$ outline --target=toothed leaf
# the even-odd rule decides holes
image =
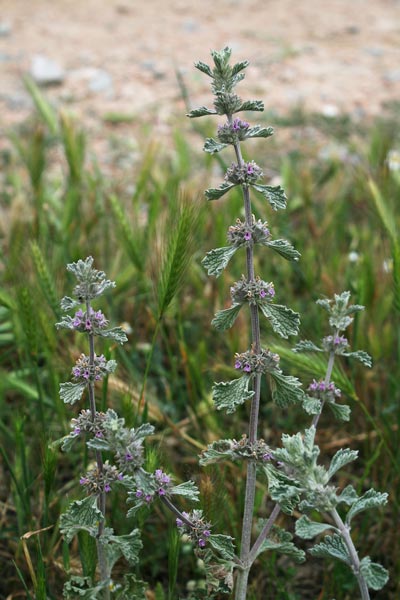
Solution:
[[[383,566],[378,563],[371,562],[371,558],[367,556],[362,559],[360,565],[360,570],[366,582],[369,589],[378,590],[382,589],[386,584],[389,578],[389,573]]]
[[[280,255],[287,260],[294,261],[298,261],[301,255],[287,240],[279,239],[266,242],[265,245],[272,249]]]
[[[87,383],[78,383],[66,382],[60,384],[60,397],[63,401],[65,403],[73,405],[75,403],[80,400],[86,387]]]
[[[238,109],[237,109],[233,112],[246,111],[258,111],[260,112],[264,111],[264,104],[262,101],[256,100],[249,100],[243,102]]]
[[[273,526],[269,537],[264,540],[259,549],[257,556],[265,551],[275,551],[281,554],[284,554],[291,557],[297,564],[305,561],[305,555],[304,551],[296,547],[292,541],[292,535],[286,531],[277,526]],[[260,519],[258,525],[262,527],[266,521]]]
[[[95,331],[96,335],[109,339],[112,339],[118,343],[121,344],[125,343],[128,339],[123,329],[119,327],[117,327],[110,329],[102,329],[104,330],[99,329]]]
[[[341,405],[337,404],[334,402],[328,402],[327,405],[337,419],[339,420],[348,422],[350,420],[351,410],[350,406],[346,405]]]
[[[301,382],[296,378],[292,376],[287,376],[276,371],[274,371],[269,373],[269,377],[273,401],[280,407],[285,407],[303,401],[304,397],[304,392],[301,388]]]
[[[312,415],[319,414],[321,410],[321,405],[322,407],[321,401],[315,398],[305,395],[304,399],[302,404],[303,408],[307,414]]]
[[[212,70],[211,69],[207,64],[202,62],[203,61],[198,61],[194,63],[195,68],[196,68],[207,75],[212,78],[213,76]]]
[[[354,451],[349,449],[340,449],[332,458],[328,472],[329,479],[341,468],[347,464],[357,459],[358,455],[358,451]]]
[[[236,76],[237,74],[245,69],[246,69],[249,64],[249,61],[245,60],[243,61],[241,61],[233,65],[232,70],[232,76]]]
[[[353,517],[359,513],[370,508],[374,508],[382,506],[387,503],[388,495],[387,493],[381,493],[374,490],[370,489],[354,502],[351,507],[346,516],[346,523],[350,524]]]
[[[337,499],[338,503],[344,503],[349,506],[351,506],[358,498],[357,492],[356,491],[352,485],[348,485],[342,490],[341,494],[337,496]]]
[[[249,138],[267,138],[273,135],[274,131],[272,127],[266,127],[268,128],[261,127],[257,124],[256,126],[249,128],[246,133],[246,139]]]
[[[229,183],[223,183],[217,188],[211,188],[206,190],[205,193],[206,198],[211,201],[211,200],[215,200],[220,198],[236,185],[237,184]]]
[[[128,534],[118,536],[110,535],[107,540],[108,543],[104,545],[108,557],[108,561],[110,570],[121,556],[123,556],[130,566],[137,565],[139,561],[139,553],[143,546],[141,541],[140,530],[135,529]]]
[[[233,413],[237,407],[253,397],[254,391],[248,389],[251,378],[247,376],[242,377],[232,381],[226,382],[215,383],[213,387],[213,399],[217,410],[226,409],[227,414]]]
[[[337,531],[335,527],[329,524],[325,523],[321,523],[315,522],[310,520],[307,516],[303,515],[301,518],[296,521],[295,528],[296,535],[303,539],[312,539],[321,533],[329,529],[333,529]]]
[[[290,335],[297,335],[299,330],[300,322],[300,318],[299,314],[290,309],[285,306],[271,303],[260,303],[260,308],[265,317],[268,319],[275,333],[286,339]]]
[[[212,154],[220,152],[222,150],[228,146],[228,144],[224,143],[220,143],[215,140],[212,138],[207,138],[204,145],[203,150],[208,153]]]
[[[60,530],[63,534],[67,542],[71,541],[78,531],[83,530],[87,531],[92,537],[97,535],[98,522],[105,520],[101,512],[97,507],[97,502],[96,497],[90,496],[84,499],[72,502],[66,512],[61,515],[60,520]]]
[[[227,560],[234,560],[235,556],[235,548],[233,542],[233,538],[229,536],[218,534],[211,534],[207,540],[211,547],[221,555],[221,557]]]
[[[192,501],[198,501],[199,491],[193,481],[187,481],[173,487],[168,492],[173,495],[179,495],[187,498]]]
[[[216,110],[209,109],[203,106],[198,108],[191,111],[186,115],[190,118],[195,118],[204,116],[209,115],[214,115],[218,114]]]
[[[284,209],[286,208],[286,196],[284,190],[279,186],[272,186],[257,184],[252,184],[252,187],[257,191],[261,193],[267,199],[271,206],[273,210]]]
[[[338,559],[350,565],[351,561],[348,551],[341,536],[336,534],[325,536],[323,541],[312,548],[309,551],[312,556],[323,557],[321,558],[332,557]]]
[[[218,277],[226,267],[232,257],[238,248],[234,246],[225,247],[214,249],[208,252],[204,259],[202,260],[202,264],[206,269],[209,276],[213,275],[214,276]]]
[[[354,358],[361,362],[364,365],[370,368],[372,367],[372,359],[369,354],[364,351],[359,350],[361,351],[347,352],[342,352],[340,356],[344,356]]]
[[[225,309],[217,312],[214,318],[211,323],[218,331],[223,331],[231,327],[234,323],[242,306],[241,304],[234,304],[231,308]]]
[[[293,351],[294,352],[298,353],[303,352],[323,352],[323,350],[317,346],[312,342],[308,340],[301,340],[294,346]]]

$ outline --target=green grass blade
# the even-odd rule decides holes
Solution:
[[[28,77],[24,77],[24,82],[25,86],[31,97],[34,103],[36,108],[52,134],[55,135],[58,133],[58,121],[57,114],[43,95],[32,79]]]
[[[60,319],[60,311],[58,295],[55,289],[50,273],[43,255],[37,243],[32,241],[31,246],[32,257],[36,270],[39,284],[46,300],[53,312],[56,319]]]

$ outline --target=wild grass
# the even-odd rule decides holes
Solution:
[[[223,306],[227,286],[241,275],[241,262],[234,257],[225,281],[209,281],[199,262],[209,249],[225,245],[226,225],[240,213],[241,196],[214,207],[212,217],[200,192],[216,178],[208,157],[195,153],[187,140],[198,135],[185,120],[177,120],[173,148],[167,153],[143,134],[141,153],[131,172],[104,177],[89,150],[91,143],[82,125],[66,114],[57,114],[33,85],[28,83],[37,110],[28,123],[10,133],[10,150],[2,154],[1,201],[0,378],[0,597],[60,598],[64,575],[78,570],[77,548],[64,545],[58,529],[58,516],[77,492],[72,482],[77,479],[82,459],[73,453],[62,455],[50,443],[67,433],[70,415],[59,398],[58,387],[80,349],[78,340],[67,348],[57,339],[54,324],[59,316],[58,298],[70,287],[64,265],[90,254],[117,285],[106,309],[112,323],[130,325],[129,341],[123,348],[105,343],[103,350],[107,359],[115,357],[119,363],[118,375],[104,381],[103,393],[131,427],[148,418],[156,426],[158,451],[166,468],[171,464],[183,480],[193,476],[201,489],[205,512],[217,527],[236,536],[242,514],[243,479],[237,466],[199,470],[195,456],[210,442],[223,434],[224,420],[211,411],[210,391],[214,380],[226,378],[231,356],[243,346],[248,327],[244,321],[226,336],[215,335],[209,324],[215,311]],[[298,266],[259,262],[257,268],[286,291],[285,302],[302,315],[301,338],[314,339],[323,335],[323,318],[313,300],[349,289],[354,303],[366,305],[366,312],[353,323],[351,346],[364,348],[375,360],[371,372],[349,364],[332,377],[349,398],[353,413],[352,425],[338,424],[324,414],[320,426],[321,445],[329,455],[345,444],[360,448],[360,460],[351,482],[359,491],[368,485],[390,493],[388,506],[371,520],[368,513],[360,517],[356,543],[390,570],[390,583],[373,598],[396,600],[400,594],[399,502],[400,460],[399,430],[400,284],[399,214],[400,172],[389,168],[388,152],[400,147],[400,119],[395,110],[375,122],[355,123],[347,119],[326,119],[299,111],[284,119],[270,112],[265,121],[281,131],[268,145],[268,158],[263,144],[255,153],[260,163],[270,165],[273,180],[281,180],[289,199],[287,212],[274,216],[275,228],[303,252]],[[253,570],[255,583],[248,598],[315,599],[318,589],[322,600],[355,598],[352,578],[340,565],[322,571],[319,561],[311,562],[313,571],[298,576],[289,563],[273,555],[262,558]],[[148,518],[142,528],[145,546],[139,575],[150,583],[151,599],[184,597],[187,581],[204,577],[185,544],[179,546],[180,560],[177,570],[173,518]],[[267,424],[269,440],[282,430],[296,432],[303,417],[300,411],[283,414],[269,403],[262,389],[262,422]],[[311,375],[325,367],[293,353],[276,338],[276,348],[289,371],[308,383]],[[111,502],[111,523],[122,532],[130,531],[116,496]],[[285,588],[265,588],[270,573],[284,574]],[[91,546],[81,557],[88,574],[94,568]],[[245,413],[236,412],[233,436],[241,434]],[[172,261],[181,251],[175,244],[183,244],[186,258],[178,270]],[[256,501],[261,505],[264,490],[258,489]],[[263,214],[260,200],[255,200],[255,209]],[[191,224],[202,221],[201,231]]]

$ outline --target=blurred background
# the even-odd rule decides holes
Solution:
[[[317,341],[328,332],[324,313],[314,303],[318,297],[350,289],[353,302],[367,306],[352,326],[350,344],[372,354],[373,369],[343,361],[334,377],[352,411],[351,423],[336,422],[329,414],[320,419],[319,443],[326,458],[344,445],[360,451],[359,461],[349,466],[337,485],[353,484],[360,493],[370,487],[391,493],[385,510],[359,515],[354,531],[356,547],[390,569],[392,581],[372,598],[396,600],[399,596],[399,378],[400,244],[398,239],[400,175],[400,2],[393,0],[316,1],[272,0],[189,1],[85,0],[0,0],[0,598],[60,598],[67,574],[81,573],[78,547],[64,544],[58,529],[58,516],[80,493],[77,482],[88,460],[80,448],[66,456],[50,443],[69,432],[69,421],[82,407],[63,406],[58,395],[59,382],[68,380],[73,361],[86,349],[80,336],[54,330],[60,316],[59,299],[72,289],[64,265],[90,254],[117,286],[101,306],[112,323],[125,325],[130,341],[122,348],[104,344],[102,351],[119,362],[119,369],[98,391],[99,407],[113,406],[132,427],[148,418],[156,427],[152,459],[182,480],[193,478],[201,489],[203,506],[216,531],[239,535],[244,482],[238,466],[198,468],[197,455],[212,440],[229,435],[238,438],[246,431],[247,407],[228,417],[213,412],[211,383],[234,377],[233,355],[246,349],[249,325],[244,314],[228,334],[217,333],[209,325],[215,311],[228,304],[229,287],[245,269],[239,252],[221,279],[208,279],[200,263],[207,250],[226,245],[226,229],[243,213],[240,193],[207,205],[203,190],[222,181],[225,168],[233,159],[228,150],[216,159],[201,152],[205,137],[214,135],[219,119],[187,120],[188,109],[213,103],[208,78],[193,68],[194,61],[210,62],[210,50],[232,46],[234,59],[251,61],[238,92],[244,99],[263,99],[266,112],[245,115],[251,123],[274,126],[274,138],[245,144],[245,156],[261,165],[267,182],[285,187],[289,209],[274,214],[261,198],[254,198],[254,214],[268,222],[273,236],[289,238],[303,256],[295,266],[259,250],[256,271],[275,283],[278,301],[302,313],[301,338]],[[358,593],[345,566],[313,559],[297,571],[288,560],[270,553],[255,565],[249,599],[350,600]],[[205,575],[186,544],[180,546],[179,576],[174,584],[172,556],[168,559],[174,519],[162,512],[142,516],[144,549],[140,575],[149,585],[147,598],[189,598],[189,588],[201,587]],[[310,421],[298,407],[286,412],[272,405],[265,385],[260,434],[272,444],[279,444],[281,432],[294,433]],[[289,350],[296,340],[284,344],[264,326],[263,344],[280,353],[284,370],[308,384],[323,371],[323,364],[307,364]],[[165,305],[166,257],[181,219],[191,222],[191,235],[181,241],[182,275]],[[125,498],[110,499],[110,522],[118,532],[130,531],[134,524],[124,518]],[[262,481],[256,501],[261,517],[270,513]],[[138,410],[140,393],[145,384],[145,411]],[[123,563],[117,567],[116,580],[125,572]],[[290,518],[280,523],[293,530]]]

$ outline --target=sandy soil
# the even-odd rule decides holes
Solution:
[[[105,114],[112,112],[165,123],[173,112],[184,110],[177,83],[176,69],[182,73],[194,105],[211,102],[207,79],[193,69],[193,62],[199,59],[209,63],[209,49],[233,46],[234,58],[251,60],[243,96],[263,99],[267,107],[283,113],[299,103],[308,109],[334,115],[344,112],[355,115],[378,114],[386,102],[400,99],[400,0],[198,0],[51,0],[0,0],[0,135],[4,136],[10,125],[22,121],[29,113],[31,104],[22,82],[22,75],[29,73],[34,55],[43,55],[57,62],[66,71],[63,84],[46,88],[47,95],[59,106],[64,106],[85,120],[85,125],[99,127]]]

